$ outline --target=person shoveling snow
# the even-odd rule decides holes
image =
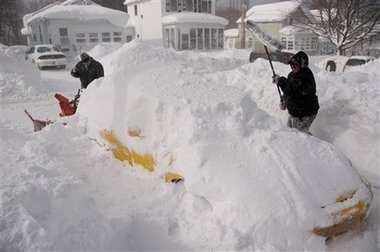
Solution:
[[[308,65],[308,56],[302,50],[289,59],[289,64],[292,70],[289,74],[287,78],[276,75],[273,76],[273,82],[280,87],[283,93],[283,99],[281,99],[281,109],[287,109],[289,114],[288,123],[287,123],[290,128],[295,128],[303,132],[310,134],[309,129],[317,114],[319,109],[319,105],[318,98],[316,94],[316,86],[314,76]]]
[[[95,80],[104,76],[104,72],[103,67],[99,62],[95,60],[86,53],[83,53],[79,56],[81,57],[81,61],[77,63],[75,67],[71,71],[71,75],[76,78],[80,78],[81,84],[81,89],[79,89],[73,100],[70,101],[67,97],[57,93],[55,94],[55,98],[59,101],[59,105],[61,109],[61,113],[59,115],[62,117],[74,115],[79,103],[80,94],[82,90],[87,88],[89,84]],[[38,120],[33,118],[27,110],[24,111],[32,121],[34,126],[34,131],[39,131],[43,128],[52,123],[52,120]]]
[[[76,78],[80,78],[81,83],[81,87],[82,89],[86,89],[90,83],[96,79],[103,77],[104,77],[104,70],[102,64],[91,57],[91,56],[84,52],[80,56],[81,59],[71,71],[71,75]]]

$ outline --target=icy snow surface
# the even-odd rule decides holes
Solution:
[[[50,100],[5,103],[1,100],[0,189],[0,251],[159,250],[209,250],[322,251],[326,250],[361,251],[378,251],[378,205],[374,204],[369,223],[361,233],[352,233],[326,247],[323,239],[309,233],[313,226],[330,223],[330,219],[321,209],[321,205],[334,201],[337,194],[360,184],[360,178],[342,153],[349,157],[355,167],[378,186],[379,142],[379,85],[379,60],[346,74],[326,73],[314,67],[321,104],[321,111],[312,128],[313,137],[285,128],[286,114],[278,109],[277,91],[271,83],[271,72],[268,61],[260,59],[251,64],[235,51],[205,53],[177,52],[148,44],[133,42],[118,48],[95,47],[90,53],[105,66],[105,77],[93,83],[82,96],[78,114],[71,118],[57,118],[57,104]],[[152,153],[157,161],[156,171],[150,173],[138,167],[132,167],[115,160],[99,136],[99,129],[113,129],[123,143],[139,151]],[[44,94],[51,95],[53,82],[55,90],[72,95],[80,82],[71,79],[66,71],[43,72]],[[27,105],[39,117],[47,116],[57,122],[38,133],[31,133],[31,124],[21,111]],[[165,184],[161,176],[167,171],[177,171],[186,178],[183,184]],[[127,135],[128,128],[139,128],[142,133],[142,138],[133,138]],[[288,66],[275,62],[274,67],[279,74],[285,75],[289,71]]]

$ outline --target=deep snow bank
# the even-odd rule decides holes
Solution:
[[[0,48],[0,95],[1,99],[10,98],[23,97],[27,96],[36,95],[42,90],[40,74],[36,67],[32,65],[29,61],[25,61],[24,56],[24,47],[17,46],[19,47],[4,47]]]
[[[235,69],[226,69],[223,60],[197,56],[192,53],[178,53],[148,44],[133,42],[124,46],[104,59],[106,76],[92,85],[81,98],[79,114],[87,126],[88,134],[100,140],[99,132],[104,129],[112,130],[125,145],[140,153],[150,153],[156,161],[153,176],[158,177],[166,171],[180,172],[185,178],[185,186],[188,197],[181,198],[171,216],[163,216],[164,222],[169,222],[169,236],[191,248],[278,250],[325,249],[322,239],[311,234],[310,230],[315,226],[332,224],[332,220],[321,207],[334,203],[337,196],[352,190],[358,190],[363,198],[369,197],[358,175],[345,157],[337,152],[333,146],[316,138],[283,127],[282,123],[260,108],[277,106],[275,102],[256,101],[253,97],[264,97],[266,92],[273,94],[277,92],[274,88],[266,88],[257,93],[260,85],[270,85],[270,71],[265,60]],[[248,79],[249,75],[256,76],[269,75],[265,82],[255,86],[254,78]],[[136,136],[129,134],[132,129],[140,133]],[[359,201],[355,196],[349,203]]]

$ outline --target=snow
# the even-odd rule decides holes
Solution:
[[[122,45],[123,44],[115,42],[117,43],[102,43],[98,44],[89,51],[87,53],[92,57],[97,60],[102,59],[102,58],[118,49],[122,46]]]
[[[191,23],[210,24],[219,24],[224,26],[228,24],[228,20],[224,18],[216,16],[211,14],[205,13],[183,12],[179,12],[181,13],[176,13],[163,16],[162,19],[162,23],[166,25],[182,23]]]
[[[239,29],[234,28],[232,29],[228,29],[224,31],[224,36],[227,37],[238,37]]]
[[[300,7],[301,3],[298,1],[281,1],[283,2],[272,3],[259,5],[255,5],[247,11],[247,19],[253,22],[277,22],[282,21],[287,18],[290,14]]]
[[[42,88],[40,84],[41,78],[37,68],[28,61],[25,60],[25,56],[26,46],[17,46],[7,47],[5,46],[0,48],[0,99],[14,99],[20,97],[30,96],[34,96],[38,94]]]
[[[97,19],[105,19],[116,26],[122,27],[126,27],[129,17],[127,13],[120,11],[103,7],[95,4],[96,5],[56,5],[46,9],[33,15],[26,20],[25,23],[26,25],[34,20],[43,18],[50,19],[76,19],[84,21],[92,20]]]
[[[359,232],[352,232],[326,245],[322,238],[314,235],[309,231],[316,225],[329,224],[332,220],[320,207],[334,201],[336,195],[356,187],[360,192],[349,202],[368,197],[355,168],[377,187],[380,176],[378,171],[379,115],[379,60],[357,68],[353,73],[329,73],[312,66],[318,85],[321,110],[312,128],[314,137],[286,128],[286,114],[278,109],[277,91],[271,83],[271,71],[267,60],[259,59],[248,65],[248,52],[245,58],[236,50],[209,53],[177,52],[151,44],[134,41],[119,48],[101,45],[88,52],[104,65],[105,77],[94,82],[82,95],[78,113],[70,118],[58,118],[56,102],[51,98],[54,91],[72,96],[79,85],[66,71],[42,71],[42,92],[46,98],[30,101],[34,94],[13,103],[0,102],[2,113],[0,128],[1,143],[0,188],[0,251],[71,251],[182,250],[319,251],[378,251],[379,230],[378,189],[374,188],[376,198],[366,226]],[[152,153],[157,161],[154,172],[148,172],[137,166],[132,167],[115,159],[98,132],[105,128],[113,131],[125,145],[139,152]],[[48,117],[57,122],[37,133],[32,133],[31,124],[21,111],[27,106],[38,119]],[[177,172],[184,176],[184,183],[165,184],[162,177],[167,170]],[[276,72],[282,75],[288,74],[289,66],[274,61]],[[127,134],[129,127],[141,130],[142,137],[132,137]],[[7,71],[18,71],[14,66]]]

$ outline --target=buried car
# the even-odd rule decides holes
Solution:
[[[82,98],[78,115],[86,119],[89,135],[108,146],[109,154],[127,166],[144,169],[145,173],[161,179],[166,172],[173,172],[180,175],[181,188],[199,200],[187,202],[182,193],[175,195],[175,207],[168,209],[166,223],[173,223],[174,231],[169,239],[187,242],[191,249],[198,250],[202,249],[267,250],[276,251],[323,250],[323,237],[330,238],[358,227],[369,214],[373,195],[370,187],[352,166],[349,160],[332,145],[319,139],[287,128],[257,105],[255,99],[243,88],[235,88],[239,85],[251,85],[251,78],[229,78],[228,86],[218,81],[233,76],[247,76],[240,68],[230,71],[216,71],[212,69],[207,73],[210,78],[204,78],[204,71],[208,66],[202,60],[195,62],[159,47],[142,43],[120,49],[117,54],[112,54],[104,64],[107,69],[117,64],[121,66],[134,62],[133,73],[127,74],[123,71],[114,71],[98,85],[92,86],[91,92]],[[249,66],[255,77],[266,68],[259,59]],[[149,209],[149,214],[163,218],[165,210],[151,208],[139,208],[139,212]],[[128,113],[128,122],[113,119],[122,117]],[[270,71],[266,71],[266,76],[270,76]],[[155,197],[150,191],[148,196]]]
[[[322,62],[322,68],[329,72],[341,72],[348,71],[354,67],[357,66],[362,65],[374,60],[376,58],[369,56],[349,56],[351,57],[343,56],[334,56],[326,59]]]

